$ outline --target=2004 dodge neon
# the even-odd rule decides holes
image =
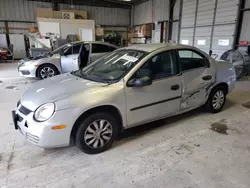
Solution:
[[[236,79],[234,67],[229,63],[215,60],[205,53],[194,47],[182,45],[166,44],[146,44],[144,45],[137,45],[120,49],[106,55],[95,62],[80,70],[57,76],[37,82],[27,89],[18,103],[17,109],[12,112],[15,125],[29,142],[36,145],[44,148],[48,148],[68,146],[73,141],[83,152],[91,154],[102,152],[110,148],[116,136],[125,129],[142,124],[186,112],[204,105],[211,113],[217,113],[223,108],[227,95],[234,87]]]

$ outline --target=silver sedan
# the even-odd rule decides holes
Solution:
[[[94,63],[89,65],[81,70],[61,75],[38,82],[26,90],[17,106],[16,110],[12,112],[15,126],[24,136],[31,143],[44,148],[49,148],[67,146],[73,141],[84,152],[93,154],[101,152],[110,148],[116,136],[125,129],[139,125],[186,112],[204,105],[208,111],[215,113],[220,112],[225,103],[227,94],[234,88],[236,78],[234,69],[231,64],[221,61],[216,61],[205,53],[193,47],[181,45],[161,44],[149,44],[143,45],[133,46],[117,50],[101,58]]]
[[[43,79],[54,76],[61,73],[65,73],[78,70],[83,67],[101,57],[107,53],[113,51],[117,49],[117,47],[108,43],[100,42],[84,42],[80,41],[82,42],[77,42],[69,43],[44,56],[36,57],[32,58],[28,60],[21,60],[18,65],[18,70],[20,74],[25,77],[37,77]]]

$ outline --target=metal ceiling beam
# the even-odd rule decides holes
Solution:
[[[117,8],[121,8],[130,9],[131,7],[131,5],[129,4],[117,1],[109,0],[29,0],[27,1],[32,1],[49,2],[56,2],[62,4],[67,4],[71,5],[73,1],[73,5],[78,5],[93,6],[104,7]]]
[[[150,0],[137,0],[134,2],[132,2],[133,7],[134,6],[148,1]]]

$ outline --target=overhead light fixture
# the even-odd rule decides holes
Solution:
[[[128,2],[132,0],[123,0],[121,1],[125,1]]]

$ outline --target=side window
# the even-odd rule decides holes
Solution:
[[[135,74],[135,77],[133,78],[140,78],[145,76],[149,76],[150,77],[154,80],[175,75],[178,73],[177,64],[177,63],[175,60],[173,52],[169,51],[165,52],[163,52],[156,55],[149,60],[141,67],[138,70]]]
[[[73,54],[79,54],[80,49],[82,44],[76,44],[78,45],[74,45],[73,48]]]
[[[109,46],[101,44],[92,44],[92,53],[105,53],[110,51]]]
[[[67,55],[72,55],[73,47],[71,45],[71,47],[64,49],[64,53],[65,57]]]
[[[111,46],[109,46],[109,52],[111,52],[115,50],[117,49]]]
[[[198,68],[203,67],[208,67],[208,60],[204,57],[193,51],[189,50],[178,50],[179,58],[181,66],[181,71],[184,71]]]

